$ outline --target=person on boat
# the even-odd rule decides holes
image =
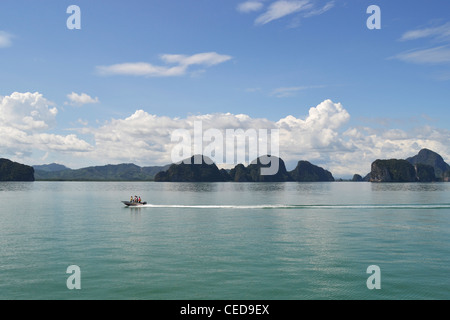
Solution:
[[[139,203],[141,203],[141,197],[139,195],[138,201],[139,199]]]
[[[130,202],[133,202],[133,196],[130,197]]]

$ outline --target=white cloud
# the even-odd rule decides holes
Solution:
[[[167,54],[161,55],[161,59],[167,63],[173,63],[178,64],[181,66],[202,65],[207,66],[213,66],[227,61],[231,59],[231,56],[217,54],[216,52],[209,52],[207,53],[201,53],[190,56],[173,54]]]
[[[401,53],[393,57],[395,59],[401,60],[405,62],[420,64],[437,64],[450,63],[450,46],[441,46],[427,49],[414,50]]]
[[[259,25],[266,24],[270,22],[284,17],[300,11],[310,9],[312,5],[309,0],[280,0],[272,3],[268,8],[266,12],[261,15],[255,20],[255,24]]]
[[[440,26],[413,30],[406,32],[403,34],[400,40],[404,41],[413,40],[424,38],[434,38],[440,40],[450,40],[450,22]]]
[[[237,6],[237,10],[240,12],[245,13],[257,11],[261,10],[263,7],[264,6],[262,2],[258,1],[248,1],[241,3]]]
[[[54,104],[43,97],[43,95],[37,92],[33,93],[29,92],[25,93],[14,92],[10,96],[0,97],[0,124],[12,127],[25,131],[29,131],[44,130],[54,123],[55,116],[57,115],[58,111]]]
[[[353,173],[367,174],[370,170],[370,163],[377,159],[389,159],[394,158],[403,159],[415,155],[423,148],[428,148],[439,153],[448,161],[450,160],[450,148],[447,142],[450,138],[450,130],[432,128],[428,126],[420,126],[410,131],[406,131],[398,129],[390,129],[384,131],[380,129],[376,130],[372,128],[365,127],[359,128],[351,128],[344,132],[343,136],[351,145],[351,151],[336,152],[329,160],[330,165],[336,172],[341,173],[349,172],[353,167]]]
[[[154,77],[168,77],[185,75],[190,66],[198,65],[206,67],[210,67],[230,60],[233,57],[226,55],[221,55],[215,52],[209,52],[196,54],[190,56],[174,54],[164,54],[159,57],[167,64],[176,64],[173,66],[156,66],[145,62],[116,64],[108,66],[97,66],[97,72],[102,75],[128,75]]]
[[[98,97],[93,98],[85,93],[78,94],[74,92],[71,92],[73,93],[67,95],[67,96],[70,101],[71,102],[67,102],[64,104],[69,104],[75,106],[81,106],[87,104],[95,104],[100,102],[98,98]]]
[[[93,141],[92,145],[74,134],[60,135],[50,131],[55,124],[58,111],[53,104],[38,93],[16,93],[0,98],[0,154],[17,160],[24,159],[50,159],[67,157],[71,166],[76,166],[76,161],[98,165],[110,163],[135,163],[139,165],[163,165],[171,163],[171,152],[176,143],[171,142],[171,134],[178,129],[188,129],[193,137],[193,125],[195,121],[202,121],[203,131],[214,128],[220,130],[225,137],[225,129],[279,129],[280,137],[280,155],[292,168],[298,160],[308,160],[329,170],[336,176],[348,176],[357,173],[364,175],[370,171],[370,163],[379,158],[404,158],[415,155],[421,148],[429,148],[441,154],[445,160],[450,161],[450,130],[434,128],[417,124],[415,128],[407,131],[391,127],[386,128],[356,127],[349,127],[350,115],[341,103],[326,100],[313,107],[304,115],[289,115],[277,121],[260,118],[254,118],[248,115],[226,113],[194,115],[183,118],[175,118],[153,115],[141,110],[123,119],[113,119],[98,127],[87,127],[83,119],[78,120],[85,126],[78,131]]]
[[[441,42],[440,46],[423,49],[415,49],[401,53],[393,57],[392,58],[411,63],[422,64],[446,64],[450,63],[450,22],[449,22],[442,25],[408,31],[404,33],[400,39],[402,41],[408,41],[428,38],[430,42],[434,43],[437,42]]]
[[[16,158],[20,158],[30,156],[34,151],[83,152],[92,150],[91,146],[86,142],[79,139],[74,135],[63,136],[49,133],[48,131],[55,126],[58,109],[41,94],[37,92],[33,93],[28,92],[24,93],[15,92],[8,96],[0,96],[0,135],[2,138],[0,141],[0,153],[5,156],[11,155]]]
[[[310,12],[305,13],[304,17],[311,17],[315,16],[320,15],[332,9],[335,5],[335,1],[331,1],[327,3],[322,7],[318,9],[311,10]]]
[[[323,86],[298,86],[294,87],[285,87],[277,88],[272,91],[270,95],[280,98],[288,97],[292,97],[293,96],[298,92],[310,89],[321,88],[325,87]]]
[[[151,64],[142,62],[137,63],[126,63],[118,64],[107,66],[98,66],[97,69],[98,73],[102,75],[124,75],[156,77],[165,77],[185,75],[186,69],[184,66],[168,67],[155,66]]]
[[[303,12],[302,17],[306,18],[320,15],[332,9],[336,5],[334,0],[328,2],[321,7],[317,8],[317,2],[310,0],[278,0],[271,3],[267,8],[265,12],[256,18],[255,23],[257,25],[263,25],[275,20],[277,20],[293,14]],[[262,3],[253,1],[248,1],[240,4],[237,11],[244,12],[260,11],[263,7]],[[295,27],[299,25],[299,16],[296,17],[290,27]]]
[[[280,156],[288,163],[294,164],[299,160],[307,160],[331,170],[335,175],[367,174],[370,170],[370,163],[379,158],[404,158],[414,155],[422,148],[427,147],[443,155],[445,159],[450,159],[450,148],[448,144],[450,137],[450,131],[428,127],[421,127],[412,132],[396,129],[374,129],[365,127],[357,128],[348,127],[350,115],[341,104],[326,100],[311,109],[305,117],[298,117],[291,115],[276,121],[260,118],[253,118],[248,115],[227,113],[196,115],[185,118],[174,118],[152,115],[142,110],[138,110],[128,118],[111,120],[99,128],[88,129],[95,139],[95,149],[90,155],[102,163],[106,160],[117,163],[132,162],[142,165],[163,165],[171,163],[171,152],[176,143],[171,143],[171,134],[176,129],[188,129],[193,137],[193,121],[202,121],[203,132],[211,128],[218,129],[225,135],[225,129],[280,129]]]
[[[12,45],[12,41],[10,40],[14,37],[11,34],[4,31],[0,31],[0,48],[4,48],[9,47]]]
[[[289,25],[291,29],[300,25],[300,18],[307,18],[320,15],[330,10],[335,7],[335,0],[329,1],[320,6],[319,1],[307,0],[277,0],[272,2],[265,8],[265,12],[259,15],[255,20],[255,25],[264,25],[270,22],[298,13],[294,18]],[[248,0],[237,5],[237,11],[241,13],[250,13],[263,10],[265,6],[263,3],[264,0]]]
[[[328,100],[314,108],[311,108],[308,116],[304,119],[297,118],[290,116],[275,122],[264,119],[257,119],[241,114],[236,115],[228,113],[224,114],[211,114],[191,116],[184,119],[154,116],[142,110],[136,111],[133,115],[125,119],[114,119],[98,129],[91,129],[96,141],[95,153],[100,160],[105,158],[118,162],[134,162],[142,164],[166,164],[171,162],[171,151],[175,144],[171,142],[171,135],[174,130],[185,129],[192,131],[194,121],[202,121],[204,131],[211,128],[218,129],[225,133],[225,129],[280,129],[281,151],[286,160],[292,160],[301,155],[308,157],[311,151],[328,148],[333,149],[342,144],[339,138],[338,130],[348,121],[349,115],[340,104],[335,104]]]

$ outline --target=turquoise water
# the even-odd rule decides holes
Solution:
[[[406,184],[334,183],[122,183],[36,182],[32,183],[0,183],[0,299],[211,299],[216,300],[239,299],[273,300],[289,299],[450,299],[450,184]],[[81,270],[81,290],[68,290],[66,268],[77,264]],[[371,264],[381,268],[381,290],[369,290],[365,284],[369,276],[366,271]],[[124,208],[120,201],[129,199],[131,195],[139,195],[150,204],[143,208]]]

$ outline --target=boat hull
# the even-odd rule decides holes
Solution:
[[[141,203],[137,202],[123,201],[121,202],[126,205],[128,207],[140,207],[147,204],[147,202],[139,202]]]

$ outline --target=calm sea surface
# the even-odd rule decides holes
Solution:
[[[215,300],[246,299],[450,299],[450,183],[422,184],[318,183],[121,183],[35,182],[31,183],[0,183],[0,299],[211,299]],[[381,272],[381,290],[368,290],[366,283],[370,275],[365,272],[370,265],[379,265]],[[81,268],[81,290],[68,290],[66,281],[70,275],[65,272],[72,264]],[[152,205],[139,209],[125,208],[120,201],[129,199],[131,195],[139,195]]]

